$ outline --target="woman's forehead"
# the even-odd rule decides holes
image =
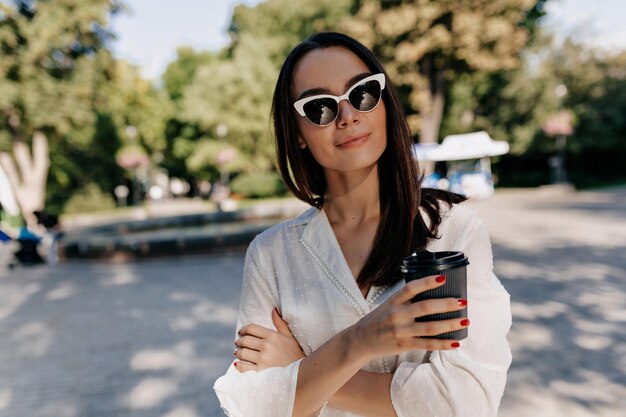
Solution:
[[[321,88],[333,91],[337,94],[342,94],[346,82],[358,74],[370,72],[368,67],[358,56],[348,49],[341,47],[329,47],[311,51],[306,54],[299,60],[294,69],[292,84],[292,92],[294,97],[298,97],[303,91],[316,88]]]

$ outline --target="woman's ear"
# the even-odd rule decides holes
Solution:
[[[301,137],[298,137],[298,146],[300,149],[304,149],[308,146],[307,145]]]

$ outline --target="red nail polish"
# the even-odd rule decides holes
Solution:
[[[461,306],[467,306],[467,300],[465,299],[459,299],[458,301],[458,305]]]
[[[235,361],[234,366],[237,367],[237,362],[236,363]]]
[[[237,354],[237,351],[234,351],[234,356],[238,355]]]
[[[460,343],[456,342],[455,342],[451,344],[451,347],[456,348],[460,347]]]
[[[445,282],[446,279],[445,275],[441,275],[436,278],[436,282],[440,283]]]
[[[470,323],[469,319],[464,319],[462,320],[461,320],[460,324],[463,326],[468,326]]]

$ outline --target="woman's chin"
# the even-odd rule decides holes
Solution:
[[[365,158],[361,159],[353,159],[344,163],[337,164],[333,167],[329,167],[331,171],[347,173],[363,171],[369,171],[376,167],[378,163],[378,158]]]

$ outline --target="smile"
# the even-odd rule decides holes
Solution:
[[[336,146],[342,148],[350,148],[358,146],[366,142],[370,135],[371,134],[365,134],[353,137],[349,137],[343,142]]]

